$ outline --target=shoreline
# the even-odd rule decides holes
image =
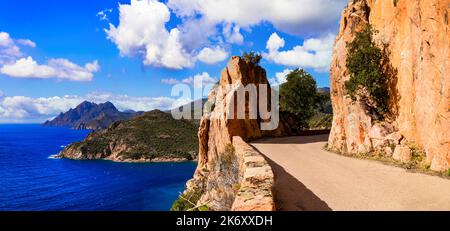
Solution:
[[[97,159],[76,159],[64,157],[61,157],[60,154],[53,154],[55,155],[51,155],[47,158],[52,159],[63,159],[79,161],[108,161],[118,163],[144,163],[142,164],[149,163],[176,163],[191,162],[195,163],[198,161],[197,159],[189,160],[182,158],[164,158],[144,159],[137,159],[139,160],[127,159],[122,160],[120,159],[107,158]]]

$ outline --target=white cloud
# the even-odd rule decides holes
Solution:
[[[57,59],[53,58],[48,60],[47,64],[38,64],[31,56],[25,57],[20,48],[20,46],[27,46],[32,48],[36,48],[36,43],[28,39],[12,39],[9,34],[5,32],[0,32],[0,74],[4,74],[16,78],[37,78],[41,79],[54,78],[75,81],[91,81],[93,77],[93,74],[99,71],[100,67],[97,61],[85,64],[83,67],[76,64],[66,59]]]
[[[266,47],[269,51],[276,51],[285,45],[285,40],[279,37],[277,33],[272,33],[272,34],[269,38],[267,42]]]
[[[85,100],[97,103],[102,103],[108,101],[112,102],[116,106],[118,110],[125,111],[123,110],[145,111],[149,111],[154,109],[167,110],[171,109],[174,102],[176,102],[176,99],[168,97],[138,97],[126,95],[115,95],[108,93],[92,93],[85,96]]]
[[[23,54],[20,48],[20,46],[27,46],[32,48],[36,48],[36,44],[32,41],[28,39],[14,39],[6,32],[0,32],[0,65],[13,62],[17,59],[23,57]]]
[[[203,62],[209,64],[215,64],[219,62],[224,61],[228,56],[228,52],[227,52],[222,48],[218,46],[214,48],[212,48],[206,47],[201,50],[198,55],[198,59]]]
[[[173,10],[176,14],[177,15],[181,17],[187,17],[192,16],[198,13],[198,9],[202,6],[200,6],[201,2],[199,1],[174,0],[169,0],[167,4],[168,7]]]
[[[74,96],[55,97],[43,98],[33,98],[22,96],[14,96],[12,97],[5,97],[2,99],[0,99],[0,123],[17,122],[42,122],[49,118],[56,116],[60,112],[67,110],[74,107],[83,101]]]
[[[187,84],[193,85],[194,88],[207,88],[212,85],[216,83],[217,83],[218,80],[215,78],[210,76],[209,73],[205,72],[203,72],[192,77],[188,77],[188,78],[182,80],[181,82]]]
[[[166,79],[161,79],[161,83],[167,84],[170,85],[174,85],[180,83],[180,81],[176,79],[172,78],[164,78]]]
[[[244,38],[242,34],[240,32],[240,27],[231,23],[225,23],[223,27],[223,31],[222,32],[227,42],[234,44],[241,44],[244,42]]]
[[[284,40],[279,37],[276,33],[272,33],[268,41],[266,46],[270,52],[263,54],[266,59],[274,62],[274,63],[286,66],[306,68],[312,68],[318,71],[328,71],[331,61],[332,49],[335,37],[332,33],[320,38],[313,38],[305,40],[303,44],[294,47],[290,50],[282,51],[278,50],[284,46]]]
[[[130,4],[119,4],[119,22],[117,26],[111,24],[106,31],[108,38],[116,44],[122,56],[142,58],[145,65],[157,66],[174,69],[181,69],[193,66],[199,53],[206,47],[223,46],[223,42],[234,44],[244,44],[244,38],[240,30],[251,31],[251,27],[266,23],[273,25],[277,30],[296,35],[322,35],[335,30],[338,26],[338,20],[347,0],[274,0],[270,1],[250,0],[169,0],[165,3],[154,0],[131,0]],[[172,12],[181,20],[177,25],[168,25]]]
[[[192,76],[188,77],[181,80],[173,79],[175,78],[170,78],[162,79],[161,82],[165,84],[173,85],[183,83],[183,84],[187,84],[192,86],[195,88],[208,88],[212,85],[216,84],[218,81],[218,79],[214,77],[211,77],[208,72],[203,72]]]
[[[8,33],[4,32],[0,32],[0,65],[2,64],[11,62],[18,58],[22,57],[22,53],[19,47],[15,42],[10,36]]]
[[[349,0],[273,0],[269,1],[253,0],[217,0],[213,1],[209,0],[168,0],[168,6],[180,17],[197,17],[200,15],[209,20],[217,22],[234,23],[241,27],[250,27],[265,22],[271,23],[275,28],[281,31],[292,34],[299,34],[303,33],[312,34],[333,30],[337,25],[340,14]]]
[[[118,109],[122,111],[131,109],[137,111],[149,111],[154,109],[167,110],[171,109],[174,103],[182,105],[191,101],[190,99],[178,100],[168,97],[136,97],[125,95],[115,95],[107,93],[92,93],[84,96],[68,95],[64,96],[44,97],[34,98],[22,96],[0,97],[0,123],[41,123],[56,116],[61,112],[65,112],[71,108],[75,108],[79,104],[85,100],[97,103],[103,103],[110,100]]]
[[[88,63],[83,67],[77,65],[66,59],[50,59],[47,64],[43,65],[37,63],[34,59],[30,56],[26,58],[22,58],[11,64],[7,64],[0,68],[0,72],[11,77],[18,78],[38,78],[40,79],[55,78],[63,80],[80,81],[91,81],[94,73],[99,71],[100,67],[97,61],[95,61]]]
[[[184,48],[189,52],[197,53],[196,52],[206,46],[209,46],[212,40],[218,41],[222,39],[216,35],[217,33],[217,27],[216,23],[207,19],[203,18],[185,18],[177,27],[180,31],[180,41]]]
[[[117,27],[111,24],[109,30],[105,30],[109,39],[115,43],[123,56],[132,57],[137,55],[142,57],[145,65],[160,66],[173,69],[181,69],[192,66],[194,61],[190,54],[187,53],[180,42],[180,29],[174,28],[168,31],[165,24],[170,20],[170,13],[169,9],[166,5],[155,0],[145,0],[141,1],[135,0],[131,0],[131,4],[119,4],[119,18],[120,22]]]
[[[270,78],[269,81],[271,85],[275,86],[280,85],[286,82],[287,81],[286,77],[289,73],[293,71],[292,69],[286,69],[281,72],[278,72],[276,73],[274,78]]]
[[[14,43],[13,39],[12,39],[8,33],[4,32],[0,32],[0,47],[7,47],[13,45]]]
[[[97,13],[97,17],[101,18],[100,19],[100,20],[105,21],[109,21],[108,14],[111,13],[112,13],[113,9],[104,9],[106,10],[102,10]]]
[[[27,46],[32,48],[36,48],[36,43],[28,39],[18,39],[17,42],[18,43],[24,46]]]
[[[1,73],[13,77],[26,77],[31,78],[29,77],[40,78],[47,78],[53,75],[55,75],[55,70],[52,68],[48,66],[44,65],[39,65],[30,57],[26,57],[28,58],[23,58],[16,61],[15,63],[11,64],[4,65],[0,70]]]

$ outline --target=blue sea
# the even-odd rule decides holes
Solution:
[[[192,177],[196,166],[194,162],[176,163],[118,163],[100,160],[92,161],[80,161],[64,159],[53,159],[48,157],[57,153],[65,146],[75,141],[82,141],[90,131],[84,130],[75,130],[58,127],[44,127],[40,125],[8,125],[0,124],[0,210],[12,210],[39,211],[43,210],[58,211],[62,210],[75,211],[89,211],[93,210],[108,211],[138,211],[142,210],[163,211],[169,210],[172,204],[184,187],[186,181]]]

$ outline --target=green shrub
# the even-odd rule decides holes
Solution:
[[[419,166],[422,164],[426,157],[426,154],[424,150],[420,148],[415,144],[409,144],[409,147],[411,151],[411,163],[412,161],[414,165]]]
[[[348,53],[348,57],[346,61],[346,65],[350,73],[350,79],[344,83],[347,93],[354,101],[358,98],[362,100],[368,107],[370,113],[383,117],[389,110],[388,107],[388,77],[384,70],[386,56],[383,52],[375,43],[373,37],[378,32],[369,25],[366,28],[356,34],[355,38],[352,42],[347,44]]]
[[[191,190],[180,195],[178,199],[174,202],[172,206],[171,211],[185,211],[192,210],[196,205],[202,194],[202,192],[200,191]],[[205,211],[200,209],[202,209],[209,208],[205,205],[199,207],[198,210],[203,211]]]
[[[262,57],[261,55],[252,51],[250,52],[245,52],[242,54],[242,58],[248,63],[252,63],[256,66],[259,65],[260,61],[261,61]]]
[[[235,161],[236,163],[236,159],[235,150],[234,146],[231,143],[226,145],[225,152],[220,156],[221,160],[221,164],[225,167],[227,167],[232,166]]]
[[[332,114],[328,114],[322,113],[319,112],[309,119],[308,124],[309,128],[312,129],[331,129],[333,116]]]
[[[326,98],[326,96],[318,91],[316,84],[316,82],[312,76],[303,69],[296,69],[287,75],[287,82],[280,86],[280,107],[281,111],[288,112],[292,114],[296,117],[298,124],[299,128],[307,128],[309,119],[318,111]],[[329,94],[328,97],[329,100]]]
[[[153,110],[130,120],[121,122],[121,125],[107,130],[91,133],[88,138],[81,142],[75,143],[71,145],[82,153],[85,158],[91,158],[101,154],[101,158],[111,155],[111,146],[120,145],[126,145],[126,151],[122,151],[118,155],[125,159],[135,160],[140,158],[151,159],[162,157],[172,158],[177,157],[184,158],[191,161],[197,154],[198,148],[198,139],[197,135],[199,124],[189,120],[176,120],[168,113],[156,110]]]
[[[199,207],[198,206],[198,211],[210,211],[209,207],[207,205],[203,205]]]

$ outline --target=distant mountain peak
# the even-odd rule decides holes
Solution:
[[[77,108],[80,107],[91,106],[95,106],[96,104],[92,102],[88,101],[84,101],[78,105]]]
[[[108,101],[104,103],[98,104],[88,101],[84,101],[74,108],[76,109],[71,109],[65,113],[61,113],[54,119],[50,121],[47,121],[43,124],[46,126],[57,126],[70,127],[76,129],[86,129],[99,130],[107,128],[111,123],[122,120],[127,120],[137,115],[143,114],[141,113],[120,112],[114,105],[114,104]]]
[[[109,101],[104,102],[106,103],[101,103],[100,105],[106,106],[110,106],[115,107],[114,104]]]

